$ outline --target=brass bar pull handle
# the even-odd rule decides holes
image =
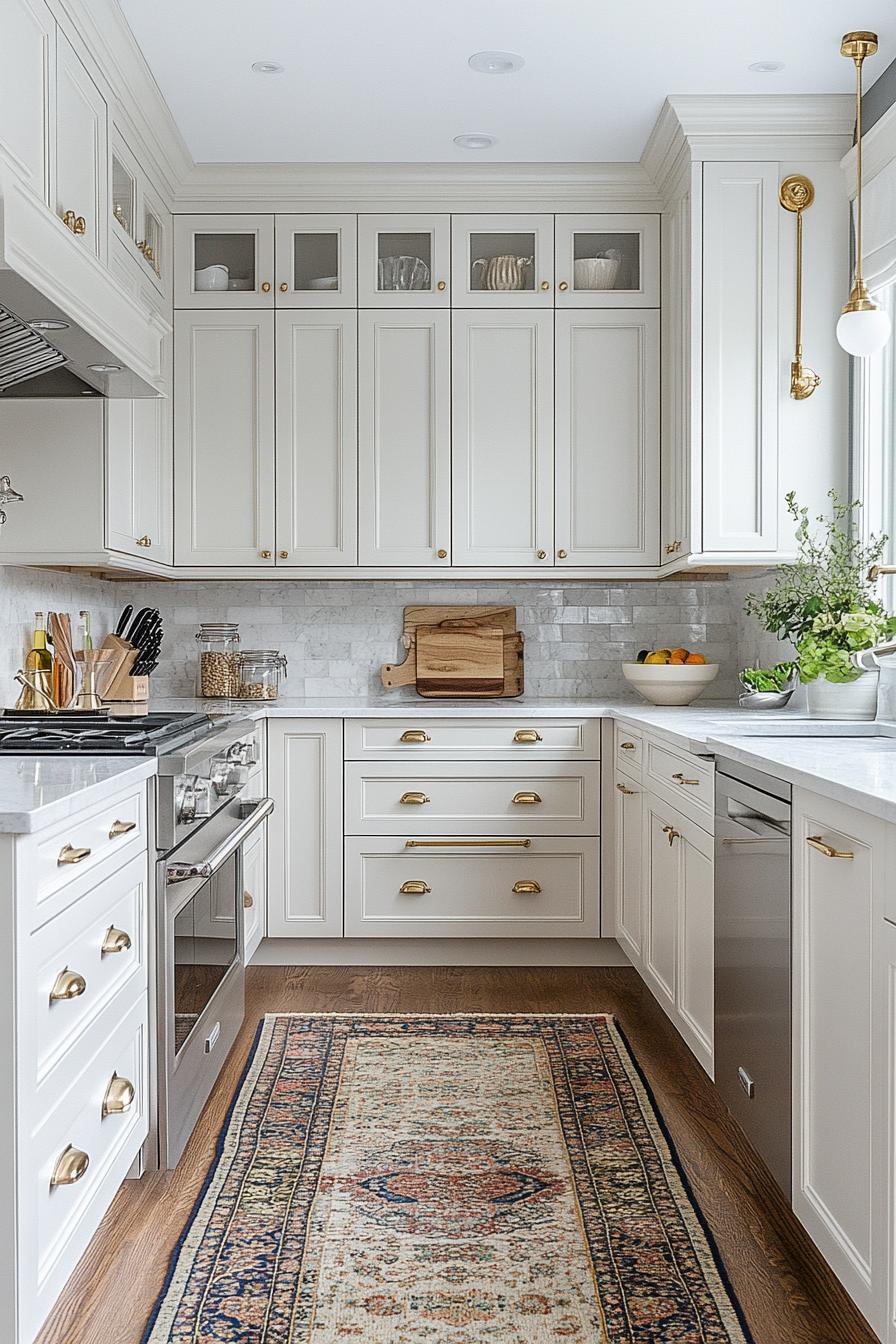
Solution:
[[[514,744],[533,744],[543,740],[540,734],[535,729],[519,729],[514,733],[513,740]]]
[[[542,890],[541,886],[537,881],[529,880],[522,880],[514,883],[512,890],[512,894],[540,894]]]
[[[680,833],[671,826],[667,825],[662,828],[662,832],[666,835],[670,846],[672,845],[675,839],[680,838]]]
[[[685,777],[680,771],[672,775],[673,780],[680,785],[695,786],[699,786],[700,780]]]
[[[620,743],[621,749],[628,751],[635,750],[637,745],[633,742],[628,741]]]
[[[514,805],[534,805],[541,804],[543,800],[539,794],[533,791],[522,791],[516,793],[511,800]]]
[[[50,1003],[55,1002],[69,1000],[79,997],[86,991],[87,986],[85,978],[79,973],[69,970],[66,966],[57,976],[50,993]]]
[[[841,851],[826,843],[822,840],[820,836],[811,836],[806,839],[807,845],[824,855],[825,857],[834,859],[853,860],[855,856],[853,852],[849,851]]]
[[[130,1110],[134,1102],[136,1093],[134,1083],[114,1072],[105,1093],[102,1105],[102,1117],[105,1118],[112,1114],[123,1114]]]
[[[410,849],[429,847],[437,848],[488,847],[517,847],[530,848],[532,839],[484,838],[482,839],[410,839],[405,842],[405,848]]]
[[[244,909],[250,909],[254,907],[254,896],[248,890],[244,890],[243,897],[243,905]]]
[[[109,832],[109,838],[114,839],[131,832],[137,828],[137,821],[127,821],[115,820],[112,825]]]
[[[103,941],[101,948],[102,955],[116,954],[130,949],[132,945],[131,936],[125,931],[111,926],[108,930]]]
[[[410,791],[404,793],[399,800],[401,805],[423,805],[428,804],[432,801],[428,796],[421,792],[417,791]]]
[[[414,880],[403,882],[399,889],[399,894],[416,895],[431,894],[431,888],[424,881]]]
[[[78,848],[74,847],[70,844],[65,844],[61,850],[57,860],[57,866],[62,866],[76,864],[82,861],[91,854],[92,850],[88,847]]]
[[[637,791],[626,786],[619,782],[616,782],[616,789],[626,796],[631,796],[635,795]]]
[[[424,730],[407,730],[401,734],[399,741],[404,744],[422,744],[431,741],[430,737]]]
[[[50,1187],[73,1185],[82,1179],[88,1168],[90,1159],[87,1153],[75,1148],[70,1143],[57,1160],[51,1178]]]

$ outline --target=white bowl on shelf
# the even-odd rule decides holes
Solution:
[[[623,676],[648,702],[662,706],[686,706],[693,702],[718,675],[719,664],[686,664],[680,665],[633,663],[622,663]]]

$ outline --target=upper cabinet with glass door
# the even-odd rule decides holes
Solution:
[[[361,308],[425,308],[448,307],[451,301],[450,274],[450,215],[369,215],[360,217],[358,223],[358,303]]]
[[[558,307],[596,308],[659,307],[659,217],[655,215],[560,215],[556,216],[556,303]]]
[[[357,302],[356,254],[357,242],[357,225],[355,215],[277,215],[275,221],[276,259],[276,306],[282,308],[352,308]]]
[[[176,218],[175,253],[175,306],[179,308],[235,309],[274,307],[274,216],[232,215],[183,215]]]
[[[170,276],[166,251],[166,229],[163,220],[168,214],[155,198],[139,164],[116,132],[113,136],[110,170],[110,196],[112,223],[110,229],[111,248],[138,264],[157,289],[164,292]]]
[[[512,308],[553,307],[553,242],[554,216],[546,215],[456,215],[452,217],[452,263],[453,305],[458,308]]]

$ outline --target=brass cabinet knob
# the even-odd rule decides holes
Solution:
[[[106,934],[101,947],[102,955],[117,954],[130,949],[132,945],[131,937],[126,931],[118,929],[111,925]]]
[[[560,549],[557,553],[558,559],[563,559],[567,558],[568,552],[564,549]]]
[[[244,909],[250,909],[254,907],[254,897],[248,890],[244,890],[243,897],[243,905]]]
[[[269,293],[272,287],[270,282],[263,282],[260,288],[263,293]]]
[[[533,880],[522,880],[514,883],[512,890],[512,894],[537,894],[541,893],[542,889],[539,883]]]
[[[515,794],[511,800],[513,805],[534,805],[541,804],[543,800],[539,794],[533,791],[520,791]]]
[[[620,782],[616,782],[616,789],[626,796],[631,796],[635,795],[637,791],[629,788]]]
[[[561,281],[558,286],[559,291],[566,292],[569,288],[568,282],[564,281]]]
[[[278,553],[278,557],[281,559],[286,559],[289,555],[289,550],[280,550]]]
[[[85,978],[79,973],[69,970],[66,966],[57,976],[49,995],[50,1003],[55,1002],[69,1000],[79,997],[86,991],[87,986]]]
[[[152,540],[147,534],[136,540],[137,545],[143,548],[149,548],[153,545]]]
[[[267,549],[262,549],[259,553],[260,558],[265,559],[271,558],[272,554],[271,550]]]
[[[115,1114],[124,1114],[130,1110],[135,1099],[136,1091],[134,1085],[130,1080],[113,1073],[105,1093],[102,1105],[102,1118]]]
[[[62,866],[78,864],[91,854],[91,848],[87,847],[78,848],[74,847],[70,844],[65,844],[60,852],[57,861],[57,866]]]
[[[289,286],[287,282],[282,282],[279,287],[280,293],[287,293],[289,290]]]
[[[137,828],[137,821],[123,821],[115,819],[112,824],[109,831],[109,839],[115,839],[129,833]]]
[[[541,287],[540,285],[542,291],[548,291],[551,287],[549,281],[545,280],[546,281],[541,282]]]
[[[428,796],[421,792],[417,791],[404,792],[399,801],[401,805],[423,805],[428,804],[432,801]]]
[[[547,555],[546,551],[542,549],[537,551],[536,556],[537,554],[537,559],[542,560],[546,559],[546,555]]]
[[[73,231],[76,235],[81,236],[85,235],[87,227],[85,217],[81,216],[78,216],[75,221]]]
[[[418,895],[429,894],[432,890],[424,881],[414,880],[403,882],[399,889],[399,894]]]
[[[61,215],[62,222],[72,233],[80,236],[86,234],[86,221],[85,217],[77,215],[74,211],[69,209],[64,211]]]
[[[400,742],[406,744],[421,744],[431,741],[430,737],[424,730],[407,730],[400,735]]]
[[[75,1184],[83,1178],[89,1166],[89,1157],[87,1153],[75,1148],[70,1143],[57,1160],[52,1174],[50,1184],[51,1188]]]
[[[447,558],[448,553],[446,549],[440,548],[437,552],[437,556],[439,559],[443,559]]]
[[[444,280],[440,280],[437,284],[437,289],[439,292],[443,292],[447,289],[447,284]]]
[[[514,733],[513,742],[520,744],[533,744],[543,740],[540,734],[535,729],[519,729]]]

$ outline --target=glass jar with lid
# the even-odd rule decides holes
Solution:
[[[234,698],[238,696],[240,685],[240,661],[238,624],[234,623],[222,623],[202,622],[195,637],[199,647],[197,686],[197,695],[206,698]]]
[[[239,698],[245,700],[257,700],[272,701],[278,699],[281,676],[286,677],[287,659],[283,654],[275,650],[245,650],[239,656]]]

